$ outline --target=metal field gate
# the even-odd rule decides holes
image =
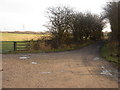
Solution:
[[[13,42],[14,50],[15,51],[28,51],[30,48],[30,41],[15,41]]]

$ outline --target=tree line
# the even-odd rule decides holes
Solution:
[[[111,26],[111,31],[112,29],[111,36],[111,40],[114,41],[119,41],[120,39],[120,29],[119,31],[120,21],[119,23],[120,19],[120,1],[116,1],[118,2],[108,2],[104,9],[105,13],[104,17],[105,15],[105,18],[108,18],[110,22]]]
[[[73,9],[69,7],[62,6],[54,7],[49,7],[47,10],[47,14],[49,21],[47,25],[46,26],[48,29],[48,33],[50,34],[49,38],[47,37],[44,37],[42,40],[44,44],[43,46],[46,48],[47,48],[47,45],[49,49],[57,48],[56,49],[60,47],[61,48],[67,48],[63,46],[74,47],[71,45],[77,45],[75,46],[85,43],[83,42],[96,41],[103,39],[103,33],[102,31],[105,26],[106,22],[104,22],[104,19],[109,19],[111,26],[112,31],[110,35],[111,35],[111,40],[116,41],[120,40],[119,39],[120,33],[118,29],[119,24],[118,22],[120,19],[119,10],[120,12],[120,2],[108,2],[104,7],[104,11],[106,11],[100,15],[91,13],[92,12],[82,12],[76,11]],[[35,43],[35,47],[37,46]],[[47,38],[47,40],[45,39]],[[38,42],[37,44],[39,44]],[[41,45],[41,42],[40,43]],[[37,49],[38,51],[38,48]]]
[[[83,13],[83,12],[74,11],[72,8],[63,6],[61,7],[52,7],[48,8],[47,15],[48,13],[49,22],[48,26],[47,26],[49,30],[52,35],[52,39],[54,47],[56,48],[63,44],[69,45],[70,44],[76,42],[80,43],[80,42],[88,40],[95,40],[93,41],[101,40],[102,36],[103,35],[102,30],[105,24],[103,21],[104,18],[100,15],[90,13],[92,12],[87,12]]]

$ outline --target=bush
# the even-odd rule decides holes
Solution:
[[[36,41],[32,39],[31,41],[30,39],[30,43],[29,41],[30,45],[29,47],[30,51],[35,50],[50,50],[51,49],[51,45],[50,40],[46,40],[49,38],[47,37],[43,37],[37,40]]]

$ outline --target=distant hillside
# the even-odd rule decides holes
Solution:
[[[49,32],[48,31],[44,32],[39,32],[27,31],[16,31],[12,32],[4,31],[5,32],[1,31],[1,33],[10,33],[23,34],[49,34]]]

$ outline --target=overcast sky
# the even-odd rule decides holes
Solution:
[[[68,6],[75,9],[75,10],[84,12],[85,11],[91,11],[93,13],[99,14],[103,12],[103,9],[102,9],[108,0],[0,0],[0,30],[9,31],[22,31],[23,29],[23,24],[25,28],[25,30],[32,31],[42,31],[47,30],[43,25],[47,23],[48,18],[45,17],[46,13],[45,13],[48,7],[55,6],[59,6],[61,5]]]

